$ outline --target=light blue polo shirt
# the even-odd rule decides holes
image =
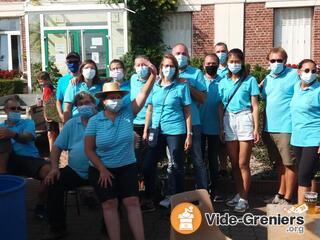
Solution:
[[[219,133],[219,123],[218,106],[221,100],[220,99],[218,88],[221,78],[218,74],[216,78],[211,80],[206,78],[206,76],[204,76],[206,85],[207,87],[207,98],[205,102],[205,103],[200,106],[200,114],[202,126],[202,132],[203,134],[212,135],[218,135]]]
[[[145,85],[146,81],[146,80],[139,79],[138,75],[137,74],[133,74],[130,79],[131,88],[130,97],[132,102],[137,96],[140,92],[142,87]],[[144,106],[137,115],[135,119],[134,120],[134,124],[143,125],[145,124],[145,118],[147,109],[147,105],[148,99]],[[150,95],[149,96],[150,98]]]
[[[190,85],[197,89],[197,90],[202,92],[206,92],[206,86],[203,74],[200,69],[195,68],[189,65],[188,65],[186,69],[184,71],[180,72],[179,77],[182,78],[187,79]],[[198,103],[192,99],[191,109],[192,117],[192,125],[201,125],[200,116],[198,105],[200,103]]]
[[[160,124],[161,132],[164,134],[174,135],[186,133],[186,122],[184,114],[184,106],[190,105],[192,101],[191,99],[190,92],[188,85],[184,83],[178,83],[174,81],[170,85],[163,87],[160,84],[160,82],[155,83],[155,84],[148,100],[148,104],[150,104],[153,106],[152,119],[152,128],[157,128]],[[161,115],[162,106],[164,106],[163,110]],[[166,100],[164,99],[167,94]]]
[[[123,107],[119,112],[114,122],[105,116],[104,111],[100,112],[91,118],[90,119],[85,132],[85,136],[95,136],[96,140],[96,153],[103,163],[107,168],[116,168],[131,164],[136,162],[134,150],[134,139],[133,122],[134,116],[131,105]],[[91,166],[93,164],[90,162]]]
[[[294,90],[294,94],[291,101],[290,108],[291,106],[292,126],[291,145],[295,146],[304,147],[313,147],[320,146],[320,82],[316,82],[314,83],[306,89],[302,90],[300,86],[300,81],[295,86]]]
[[[7,128],[14,132],[19,134],[28,133],[32,134],[33,138],[32,140],[26,143],[22,143],[17,141],[12,138],[11,137],[11,141],[13,148],[13,150],[16,155],[32,157],[38,158],[40,157],[39,152],[35,145],[35,140],[36,136],[35,129],[35,124],[33,120],[27,119],[22,119],[13,126],[8,126],[5,122],[0,124],[0,128],[1,127]]]
[[[88,179],[88,175],[89,159],[85,154],[84,145],[85,127],[82,123],[80,117],[76,117],[71,119],[65,124],[57,138],[54,144],[59,148],[63,150],[68,151],[68,166],[72,168],[79,176],[85,179]]]
[[[81,82],[75,85],[69,84],[66,90],[64,99],[64,103],[73,103],[75,96],[82,91],[87,92],[93,95],[94,97],[95,93],[102,91],[102,86],[99,84],[93,84],[89,89],[87,85],[85,82]],[[73,105],[72,112],[72,117],[78,116],[79,114],[77,109],[78,108]],[[99,99],[96,98],[96,103],[98,106],[99,102]]]
[[[218,75],[222,78],[226,77],[228,73],[229,69],[228,71],[227,65],[226,67],[222,68],[219,67],[217,71],[217,75]]]
[[[56,99],[62,102],[63,103],[64,101],[64,97],[65,93],[70,81],[73,77],[69,72],[67,74],[60,78],[59,78],[57,86],[56,95]],[[62,103],[62,109],[63,111],[64,107]]]
[[[227,108],[227,111],[230,112],[237,113],[246,110],[251,109],[251,96],[258,96],[260,93],[257,81],[253,76],[249,75],[243,81],[243,82],[233,97]],[[219,86],[219,94],[222,102],[224,106],[226,106],[228,102],[229,99],[235,90],[237,86],[240,83],[238,79],[235,83],[231,78],[225,77],[220,81]]]
[[[123,97],[122,100],[123,98],[123,103],[124,105],[128,105],[131,104],[130,95],[131,88],[130,83],[130,81],[123,81],[121,85],[120,86],[120,90],[127,91],[128,91],[128,94]]]
[[[294,93],[294,87],[297,82],[300,82],[300,80],[296,69],[286,67],[283,72],[279,76],[275,76],[271,74],[267,75],[264,80],[262,92],[262,96],[266,103],[266,111],[265,126],[264,131],[268,132],[281,133],[291,133],[292,129],[291,115],[290,110],[290,104],[292,97]]]

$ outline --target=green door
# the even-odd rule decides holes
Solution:
[[[45,60],[46,70],[48,70],[49,62],[54,62],[62,75],[66,74],[67,70],[65,62],[65,59],[68,53],[72,51],[78,52],[80,56],[83,56],[83,60],[90,59],[94,60],[97,64],[98,70],[100,76],[108,76],[108,69],[107,65],[109,61],[108,54],[108,34],[107,30],[101,29],[87,30],[44,30],[45,44]]]

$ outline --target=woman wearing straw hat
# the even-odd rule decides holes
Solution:
[[[118,212],[118,199],[121,199],[128,213],[128,220],[135,239],[139,240],[144,239],[144,234],[142,216],[139,203],[138,192],[138,181],[136,161],[134,150],[134,140],[133,121],[136,115],[142,108],[153,86],[156,76],[156,68],[148,61],[146,63],[151,73],[147,82],[140,92],[130,105],[123,105],[123,98],[128,92],[119,89],[119,84],[115,82],[105,83],[103,86],[103,91],[94,95],[103,102],[105,109],[89,120],[85,135],[85,152],[90,160],[89,175],[89,180],[94,187],[97,195],[102,205],[105,222],[109,237],[112,240],[120,239],[120,222]]]

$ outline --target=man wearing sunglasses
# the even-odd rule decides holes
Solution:
[[[4,123],[0,123],[0,165],[1,173],[11,172],[12,174],[28,176],[40,180],[44,179],[50,170],[50,165],[45,160],[41,159],[38,150],[35,145],[35,125],[33,121],[28,119],[21,119],[21,108],[17,99],[13,98],[8,98],[4,104],[4,110],[7,115],[7,119]]]
[[[292,126],[290,110],[290,104],[294,91],[294,86],[299,80],[297,70],[285,66],[287,59],[287,52],[282,48],[272,48],[267,56],[271,73],[265,77],[262,88],[262,96],[266,103],[265,112],[265,118],[263,140],[267,147],[269,157],[272,162],[275,162],[277,167],[279,180],[280,180],[278,193],[273,198],[266,201],[266,203],[281,204],[290,204],[292,195],[295,189],[296,177],[296,171],[295,160],[292,154],[292,150],[290,144]]]

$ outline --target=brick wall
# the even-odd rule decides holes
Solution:
[[[314,11],[313,17],[312,36],[312,59],[316,61],[319,65],[320,63],[320,6],[315,6]]]
[[[245,11],[244,22],[245,20],[244,29],[244,47],[246,62],[252,65],[257,64],[267,65],[266,56],[269,50],[269,49],[273,47],[273,27],[274,13],[273,9],[269,9],[265,8],[265,3],[246,3],[245,6]]]
[[[192,41],[192,50],[193,56],[201,57],[205,55],[206,53],[210,53],[213,51],[214,45],[214,5],[204,5],[201,7],[201,11],[195,12],[192,13],[192,30],[193,34]]]
[[[23,16],[21,17],[20,18],[20,27],[22,43],[22,54],[21,58],[22,60],[22,71],[25,72],[27,71],[27,64],[26,55],[27,57],[26,48],[26,40],[25,23],[25,17]]]

